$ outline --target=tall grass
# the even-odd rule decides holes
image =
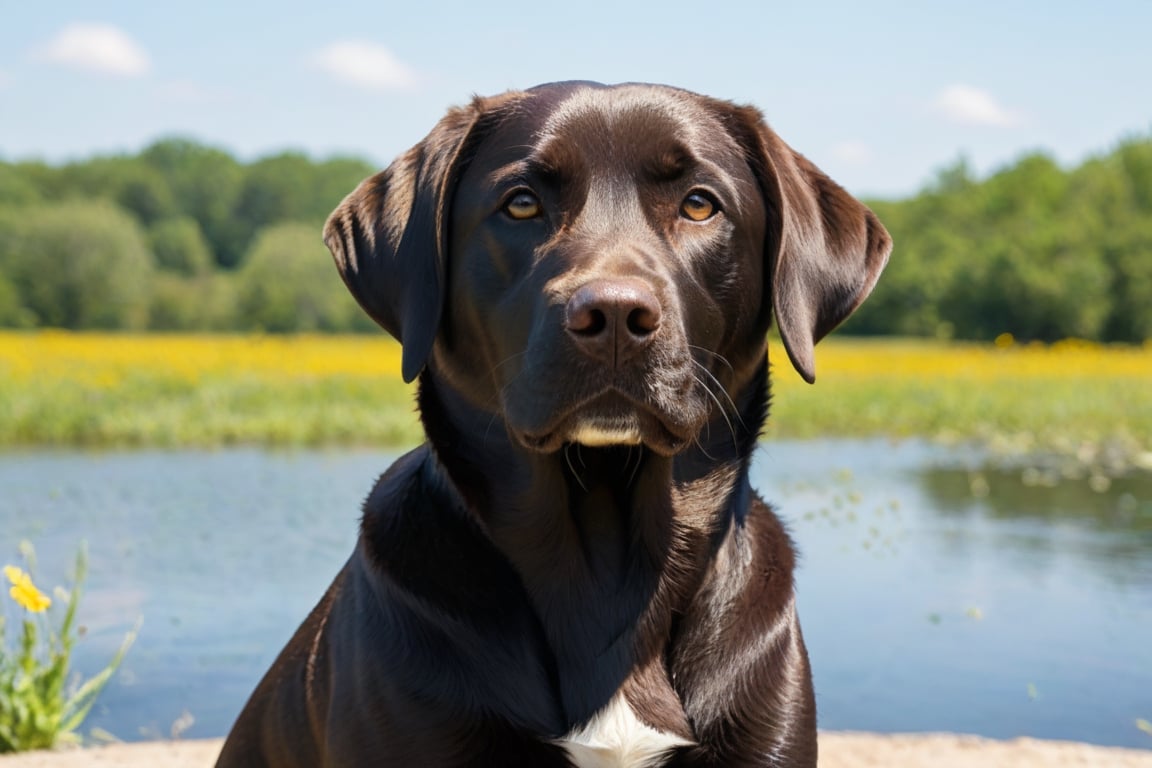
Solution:
[[[977,440],[1002,449],[1020,452],[1057,450],[1084,454],[1115,451],[1137,458],[1152,450],[1152,346],[1110,346],[1077,341],[1021,345],[1004,336],[995,344],[966,344],[884,339],[833,339],[817,347],[818,383],[809,387],[791,372],[782,350],[773,348],[775,399],[768,434],[783,436],[860,435],[918,436],[948,440]]]
[[[399,346],[381,337],[347,336],[169,335],[82,334],[45,332],[28,334],[0,333],[0,445],[137,446],[213,446],[241,443],[277,445],[336,443],[393,444],[417,442],[419,435],[410,388],[399,380]]]
[[[420,440],[411,389],[399,379],[399,346],[380,336],[131,335],[0,332],[0,445],[139,446],[215,446],[236,443],[275,445],[328,444],[410,444]],[[1152,451],[1152,346],[1108,346],[1078,342],[1019,346],[1006,337],[994,346],[910,340],[833,338],[817,346],[817,384],[809,387],[793,372],[781,347],[772,342],[773,404],[768,431],[770,437],[860,436],[875,435],[978,441],[1022,451],[1096,452],[1114,450],[1139,458]]]

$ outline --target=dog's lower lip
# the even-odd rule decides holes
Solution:
[[[523,444],[530,449],[543,452],[550,452],[558,448],[561,442],[556,439],[555,433],[546,433],[542,435],[533,435],[523,432],[519,432],[518,437]]]
[[[662,440],[658,441],[645,440],[645,444],[658,453],[669,456],[678,453],[688,445],[689,440],[674,433],[662,422],[659,425]]]
[[[645,418],[640,419],[639,439],[638,444],[648,448],[661,455],[672,456],[683,450],[690,443],[690,437],[678,433],[669,428],[664,420],[650,414]],[[546,453],[557,451],[566,444],[580,444],[568,428],[562,427],[551,431],[540,433],[532,433],[520,430],[512,430],[520,443],[530,450]]]
[[[561,416],[536,428],[519,426],[514,419],[508,422],[510,432],[520,444],[532,451],[547,453],[558,451],[566,444],[579,445],[587,447],[643,446],[660,455],[671,456],[678,454],[690,444],[697,426],[691,419],[676,419],[677,414],[634,397],[625,391],[609,388],[560,410]]]

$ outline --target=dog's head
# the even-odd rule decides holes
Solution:
[[[411,381],[427,364],[474,405],[502,416],[511,434],[530,449],[552,451],[569,442],[597,445],[642,443],[665,455],[679,451],[720,411],[763,361],[764,338],[773,312],[792,363],[807,381],[814,381],[813,346],[865,300],[889,256],[891,239],[873,214],[778,138],[756,110],[662,86],[559,83],[481,100],[450,112],[423,141],[348,196],[326,223],[325,239],[350,290],[368,313],[403,344],[403,378]]]

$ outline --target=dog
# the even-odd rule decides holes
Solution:
[[[551,766],[815,766],[816,718],[811,673],[796,611],[793,546],[781,522],[750,486],[748,467],[769,408],[766,334],[774,315],[790,361],[805,380],[814,381],[814,345],[866,299],[888,259],[892,241],[875,215],[777,137],[756,109],[664,86],[566,82],[479,99],[448,112],[425,139],[350,194],[329,218],[323,233],[346,285],[365,311],[401,343],[404,381],[419,378],[418,407],[427,440],[383,473],[364,504],[359,540],[351,558],[253,693],[222,749],[219,768]]]

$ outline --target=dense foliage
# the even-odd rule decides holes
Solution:
[[[345,194],[376,169],[361,160],[341,158],[317,162],[299,153],[284,153],[245,164],[221,150],[182,139],[166,139],[133,156],[99,157],[55,167],[37,162],[0,163],[0,326],[177,330],[261,329],[274,332],[361,330],[370,326],[345,291],[319,240],[320,224]],[[870,201],[897,242],[892,261],[874,294],[844,329],[849,333],[987,339],[1009,332],[1019,339],[1054,340],[1067,337],[1134,342],[1152,337],[1152,137],[1122,141],[1113,151],[1067,171],[1043,154],[1032,154],[980,181],[962,161],[942,172],[922,193],[902,201]]]
[[[99,157],[55,167],[37,162],[0,163],[0,327],[60,327],[74,329],[224,330],[362,330],[370,326],[346,291],[319,237],[322,223],[341,198],[377,169],[362,160],[338,158],[317,162],[291,151],[243,165],[226,152],[183,139],[166,139],[133,156]]]
[[[963,161],[939,174],[935,183],[913,198],[897,202],[872,202],[872,206],[893,235],[897,249],[873,296],[847,326],[849,332],[989,340],[1007,332],[1019,339],[1050,341],[1068,337],[1113,341],[1140,341],[1152,337],[1152,139],[1127,139],[1110,152],[1067,172],[1042,153],[1029,155],[983,181],[976,181]]]

